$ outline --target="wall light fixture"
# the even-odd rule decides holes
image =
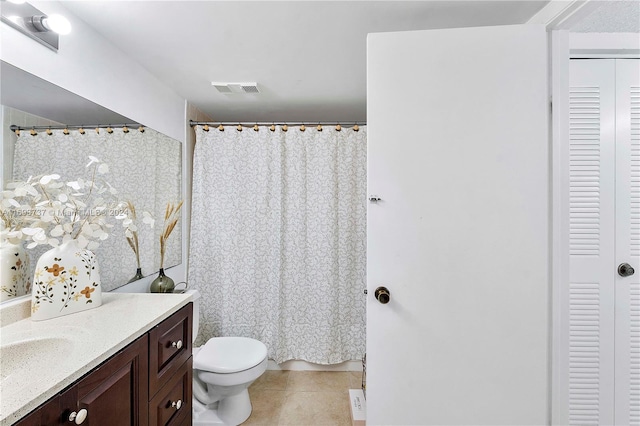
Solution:
[[[19,0],[2,0],[1,15],[1,21],[54,51],[58,51],[59,41],[59,34],[68,34],[71,30],[71,25],[67,18],[61,15],[56,14],[46,15],[36,8],[25,2],[20,3]]]

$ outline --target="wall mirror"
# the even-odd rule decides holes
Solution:
[[[118,198],[133,203],[137,214],[140,262],[143,276],[153,275],[158,271],[160,264],[159,236],[162,231],[165,209],[168,202],[177,202],[183,199],[181,191],[182,163],[180,142],[143,125],[143,133],[138,128],[138,123],[0,60],[1,87],[3,160],[2,180],[3,186],[14,180],[25,180],[31,175],[57,173],[65,180],[90,177],[87,167],[89,154],[108,164],[109,172],[103,176],[118,192]],[[136,274],[138,261],[125,236],[121,221],[110,220],[114,225],[110,235],[95,251],[99,261],[103,291],[110,291],[128,283]],[[182,259],[181,226],[176,226],[169,238],[163,266],[167,268],[180,264]],[[12,124],[29,128],[33,126],[87,126],[83,133],[76,130],[53,130],[50,135],[43,129],[32,135],[30,131],[22,131],[19,136],[9,129]],[[125,135],[122,128],[113,127],[114,140],[97,139],[92,125],[125,124],[134,124]],[[30,282],[33,277],[33,270],[40,255],[51,247],[43,245],[27,251],[30,259]],[[142,223],[142,211],[150,212],[155,220],[154,228]],[[10,291],[1,290],[2,301],[18,297]]]

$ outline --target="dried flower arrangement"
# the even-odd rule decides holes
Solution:
[[[1,204],[2,220],[0,234],[4,240],[14,243],[29,241],[27,249],[46,244],[55,247],[62,243],[72,240],[77,240],[79,247],[93,250],[99,246],[100,241],[107,239],[113,226],[108,219],[112,217],[122,220],[126,218],[127,203],[120,202],[116,196],[118,192],[109,183],[98,177],[109,172],[109,166],[91,155],[86,168],[93,167],[90,179],[78,179],[73,181],[63,182],[59,174],[49,174],[31,177],[26,181],[9,183],[6,190],[2,192]]]
[[[180,217],[180,211],[184,201],[181,201],[177,204],[169,202],[167,205],[165,213],[163,231],[160,236],[160,269],[163,269],[164,260],[166,249],[167,241],[173,230],[177,224]]]
[[[123,219],[123,225],[125,228],[125,236],[128,243],[136,256],[137,268],[141,269],[139,242],[138,235],[137,216],[135,206],[131,201],[126,201],[127,209],[127,217]],[[142,222],[153,228],[154,224],[154,220],[150,213],[144,210]]]

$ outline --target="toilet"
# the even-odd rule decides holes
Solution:
[[[248,387],[265,372],[268,363],[267,348],[263,343],[254,339],[242,337],[217,337],[209,339],[202,347],[193,349],[193,425],[238,425],[249,419],[252,409],[248,391]],[[200,293],[196,290],[188,290],[193,299],[193,340],[197,335],[199,324],[199,303]]]

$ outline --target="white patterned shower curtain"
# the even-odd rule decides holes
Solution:
[[[271,131],[266,127],[237,131],[235,127],[226,127],[224,132],[212,127],[208,132],[198,125],[194,160],[189,282],[202,293],[199,344],[214,336],[243,336],[257,339],[267,344],[270,358],[279,363],[293,359],[322,364],[333,364],[362,357],[365,350],[365,330],[366,194],[366,126],[357,131],[345,127],[341,131],[325,126],[321,132],[313,126],[302,132],[298,127]]]

